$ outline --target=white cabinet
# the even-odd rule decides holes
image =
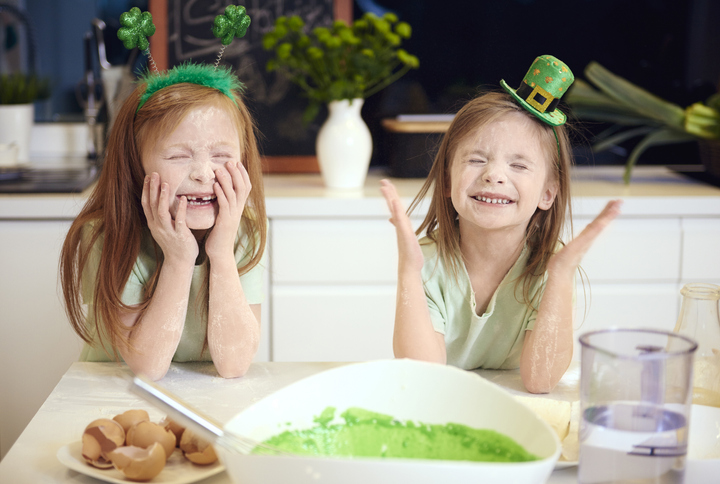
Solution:
[[[316,219],[309,217],[303,220],[271,219],[271,254],[273,361],[353,361],[392,357],[392,335],[394,318],[395,284],[397,277],[397,250],[394,227],[385,219]]]
[[[271,218],[271,296],[272,342],[271,357],[273,361],[353,361],[392,357],[392,329],[394,317],[397,253],[394,229],[385,218],[373,212],[362,218],[340,218],[307,216]],[[613,327],[650,327],[672,331],[678,314],[680,299],[679,291],[683,283],[700,281],[717,282],[720,277],[720,258],[717,247],[720,237],[720,217],[686,218],[676,214],[644,216],[633,212],[618,219],[602,234],[583,259],[582,266],[588,279],[578,278],[577,299],[576,336],[588,331]],[[578,235],[593,217],[581,214],[573,219],[574,233]],[[580,351],[577,342],[573,358],[579,359]]]
[[[681,276],[682,282],[707,282],[720,284],[720,217],[718,218],[686,218],[682,220],[683,234],[682,259],[683,263]]]
[[[3,334],[0,338],[0,458],[6,453],[70,365],[77,360],[81,347],[80,341],[68,323],[60,300],[57,282],[57,269],[61,245],[70,221],[0,221],[0,330]]]
[[[278,285],[273,287],[272,317],[273,321],[273,342],[272,349],[273,361],[360,361],[393,357],[392,342],[395,302],[395,285],[382,284],[374,285]]]

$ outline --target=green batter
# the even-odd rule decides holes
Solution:
[[[318,425],[310,429],[281,432],[262,443],[299,455],[404,458],[496,462],[520,462],[538,460],[537,456],[531,454],[511,438],[492,430],[472,428],[464,425],[451,423],[444,425],[416,423],[411,421],[401,422],[389,416],[358,408],[351,408],[340,415],[346,423],[331,423],[334,418],[335,408],[329,406],[315,421]]]

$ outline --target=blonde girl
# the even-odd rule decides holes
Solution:
[[[416,234],[393,185],[385,179],[380,189],[387,201],[397,234],[399,254],[397,301],[393,345],[395,355],[453,365],[463,368],[519,369],[524,384],[529,393],[551,392],[568,367],[572,358],[575,272],[581,259],[601,231],[619,214],[620,201],[612,201],[576,238],[564,246],[560,240],[566,220],[570,215],[570,185],[571,149],[562,112],[539,112],[518,96],[529,92],[524,89],[512,90],[504,85],[507,92],[490,92],[473,99],[458,112],[443,139],[427,180],[410,208],[409,213],[427,196],[431,197],[428,212]],[[538,56],[523,83],[533,87],[551,76],[564,77],[559,86],[566,90],[573,76],[564,64],[552,56]],[[548,86],[540,100],[547,99],[552,86]],[[426,234],[419,242],[415,235]],[[553,69],[552,74],[538,70]]]
[[[67,313],[72,327],[86,343],[80,360],[103,361],[123,359],[135,373],[142,373],[155,380],[164,377],[172,361],[212,360],[220,376],[230,378],[244,375],[257,350],[260,333],[263,257],[266,239],[266,221],[261,168],[254,124],[240,94],[241,84],[228,69],[189,64],[146,78],[124,102],[110,133],[103,168],[96,187],[70,229],[61,252],[61,281]]]

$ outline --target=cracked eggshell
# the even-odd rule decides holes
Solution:
[[[159,443],[163,448],[167,458],[171,455],[176,445],[176,438],[172,431],[166,429],[159,424],[148,421],[142,421],[137,423],[128,430],[126,441],[126,445],[144,448],[150,447],[155,442]]]
[[[121,425],[126,433],[134,425],[142,421],[148,421],[150,420],[148,412],[144,410],[140,409],[133,409],[125,412],[121,414],[116,415],[113,419]]]
[[[182,435],[185,430],[185,428],[173,420],[168,416],[164,420],[160,422],[160,425],[169,430],[173,432],[176,438],[176,442],[178,447],[179,447]]]
[[[152,479],[160,473],[165,466],[166,460],[166,455],[162,445],[156,442],[147,448],[143,448],[135,446],[127,446],[119,447],[110,453],[109,456],[114,467],[123,473],[126,478],[137,481],[147,481]]]
[[[85,429],[82,438],[82,454],[87,463],[98,468],[108,468],[113,467],[107,455],[118,447],[123,445],[125,441],[125,433],[121,425],[117,422],[113,420],[104,418],[93,420]]]
[[[218,459],[213,447],[209,442],[197,436],[189,430],[187,429],[183,432],[180,444],[180,448],[186,458],[195,464],[206,465],[214,463]]]

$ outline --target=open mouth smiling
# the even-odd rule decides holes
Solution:
[[[200,206],[211,205],[216,199],[216,195],[211,195],[200,197],[186,195],[187,203],[188,201],[188,206]]]
[[[491,204],[495,204],[504,205],[514,203],[512,200],[503,198],[494,198],[483,196],[472,196],[471,198],[477,201],[486,203]]]

